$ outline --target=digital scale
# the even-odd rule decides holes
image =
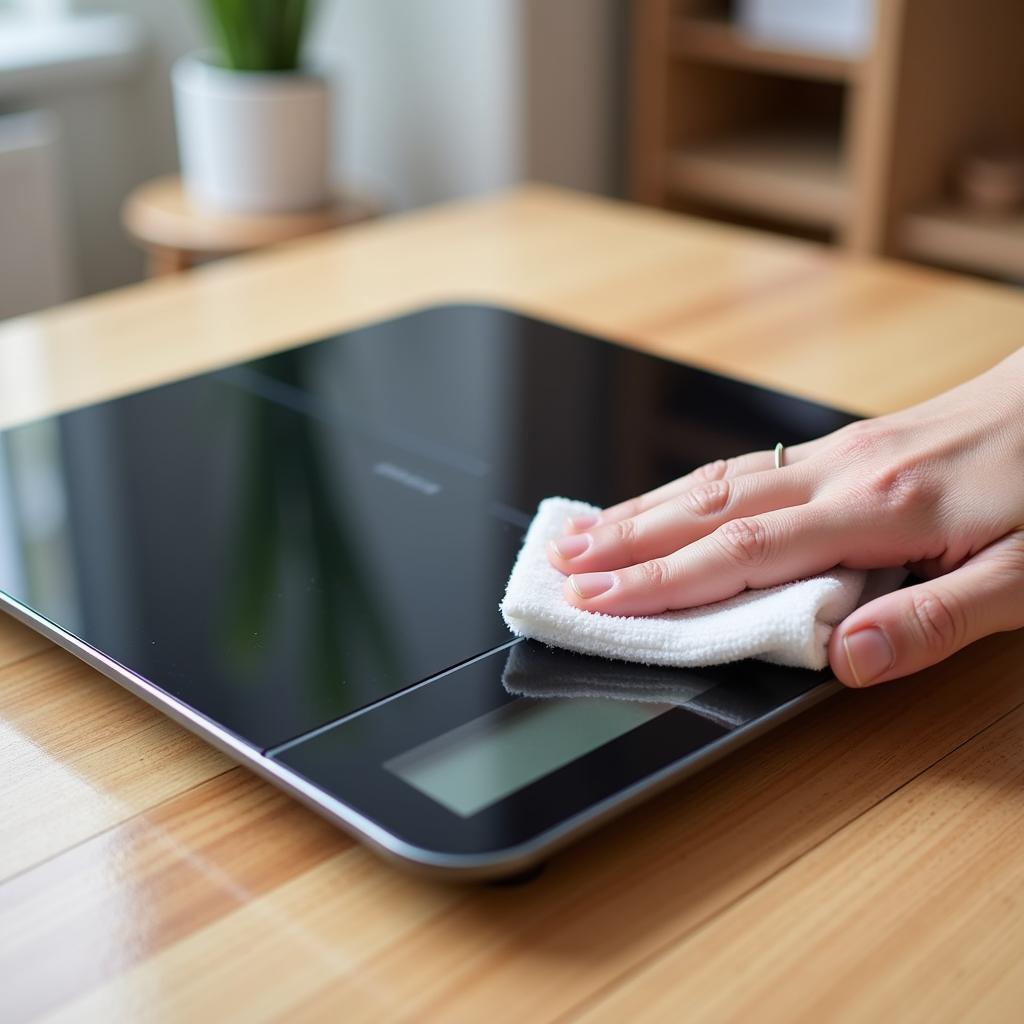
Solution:
[[[649,489],[716,457],[813,439],[851,421],[845,413],[651,356],[503,309],[457,305],[432,308],[0,433],[0,606],[367,843],[404,864],[471,879],[523,873],[563,844],[828,695],[838,685],[826,674],[747,661],[700,671],[649,668],[576,655],[510,637],[497,608],[525,529],[542,497],[561,493],[604,506]],[[669,694],[663,702],[627,698],[634,680],[639,691]]]

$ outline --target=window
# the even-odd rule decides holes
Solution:
[[[70,10],[71,0],[0,0],[0,13],[18,15],[42,19],[62,16]]]

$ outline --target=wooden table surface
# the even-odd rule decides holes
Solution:
[[[0,1019],[439,1021],[868,1020],[1020,1020],[1024,1003],[1024,634],[991,638],[909,681],[835,697],[556,857],[533,884],[505,889],[438,884],[402,873],[64,652],[0,614]],[[0,418],[5,424],[223,364],[431,302],[468,299],[503,303],[763,383],[873,413],[892,409],[958,382],[1024,343],[1024,299],[1008,289],[894,264],[846,263],[817,247],[538,187],[325,235],[0,325]]]

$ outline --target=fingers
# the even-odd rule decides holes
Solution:
[[[829,647],[830,663],[837,677],[847,686],[862,687],[898,678],[935,664],[979,638],[995,632],[1024,627],[1024,530],[1018,530],[984,549],[953,572],[878,598],[852,613],[833,633]]]
[[[670,554],[709,534],[730,520],[806,503],[811,497],[812,486],[809,475],[798,466],[699,483],[634,516],[554,539],[549,546],[549,559],[562,573],[571,574],[619,569]]]
[[[759,516],[729,520],[712,533],[672,553],[612,571],[602,571],[569,575],[562,590],[570,604],[585,610],[616,615],[648,615],[715,602],[732,596],[749,587],[762,588],[817,574],[840,563],[850,542],[843,519],[831,503],[819,502],[769,512]]]
[[[602,510],[597,520],[587,517],[579,517],[570,521],[567,525],[568,532],[591,529],[594,525],[611,523],[635,516],[685,492],[696,485],[774,469],[774,453],[770,451],[757,451],[726,460],[718,460],[704,465],[690,473],[646,493]],[[784,465],[791,466],[803,460],[815,442],[784,449]]]

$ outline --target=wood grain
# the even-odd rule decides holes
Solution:
[[[0,669],[40,652],[50,649],[52,645],[39,634],[4,614],[0,614]]]
[[[230,762],[209,745],[181,729],[152,707],[128,695],[63,651],[53,649],[15,661],[0,670],[0,804],[4,809],[0,826],[0,881],[230,767]]]
[[[673,1009],[685,1004],[714,1019],[959,1021],[1018,1019],[1024,1002],[1024,975],[1019,958],[1024,945],[1024,918],[1019,912],[1024,880],[1024,863],[1019,854],[1024,836],[1024,710],[1019,707],[999,719],[726,912],[698,934],[670,948],[579,1021],[654,1021],[671,1019]]]
[[[494,1021],[574,1019],[709,1019],[954,1019],[966,1005],[976,1019],[1003,1020],[1021,997],[1020,873],[1022,708],[1020,635],[993,637],[914,679],[870,691],[840,695],[558,857],[535,883],[514,889],[448,887],[405,876],[97,674],[0,618],[0,1016],[4,1019]],[[816,247],[541,188],[526,188],[499,198],[441,208],[247,257],[0,326],[0,416],[11,422],[227,362],[425,303],[467,298],[515,306],[679,357],[870,413],[923,397],[990,365],[1024,339],[1024,300],[1011,291],[893,264],[842,262]]]

